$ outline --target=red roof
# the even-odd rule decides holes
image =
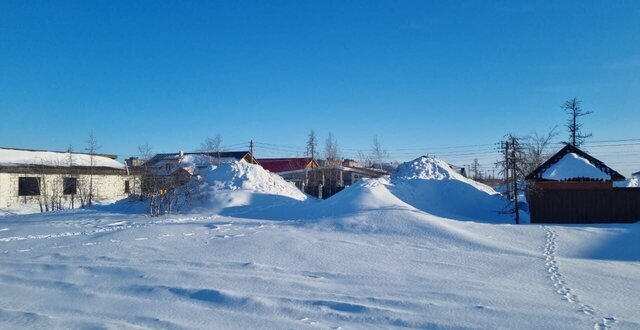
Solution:
[[[269,158],[267,159],[259,159],[257,160],[260,165],[271,172],[276,173],[298,170],[301,170],[307,168],[314,168],[318,167],[316,162],[310,158]]]

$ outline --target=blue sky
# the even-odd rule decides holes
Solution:
[[[593,133],[593,141],[640,139],[640,1],[537,1],[533,2],[499,1],[169,1],[1,1],[0,7],[0,146],[65,150],[70,143],[80,150],[92,129],[104,151],[130,157],[147,140],[157,152],[197,149],[201,141],[220,132],[226,146],[245,143],[252,138],[262,144],[258,156],[289,156],[302,151],[309,129],[315,129],[322,141],[331,130],[346,156],[354,155],[357,149],[368,149],[375,134],[395,158],[408,158],[428,152],[446,155],[448,150],[476,152],[489,167],[491,146],[510,131],[522,135],[546,130],[567,120],[559,106],[569,98],[578,97],[592,114],[584,119],[585,129]],[[592,151],[626,175],[640,169],[640,145],[632,144],[616,152],[597,148]],[[471,156],[450,154],[453,162],[468,163]]]

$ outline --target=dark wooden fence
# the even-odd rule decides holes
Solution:
[[[567,224],[576,223],[630,223],[640,221],[640,188],[616,188],[605,190],[541,190],[527,193],[532,223],[563,223]]]

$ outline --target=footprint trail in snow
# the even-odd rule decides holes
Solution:
[[[550,278],[557,293],[562,296],[562,299],[578,306],[578,311],[590,317],[594,322],[594,329],[599,330],[610,329],[611,325],[617,320],[614,317],[610,316],[599,317],[595,309],[589,305],[582,302],[577,295],[572,292],[559,268],[556,258],[556,248],[557,250],[556,240],[558,235],[556,231],[546,226],[541,226],[545,232],[546,242],[544,249],[544,255],[545,257],[547,270]]]

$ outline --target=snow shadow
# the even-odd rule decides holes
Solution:
[[[592,259],[640,262],[640,223],[632,224],[602,225],[605,227],[620,232],[607,238],[601,238],[599,242],[594,242],[592,248],[581,253],[582,257]]]

